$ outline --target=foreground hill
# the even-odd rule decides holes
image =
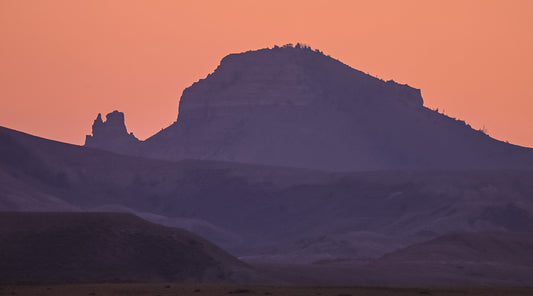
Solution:
[[[533,232],[483,231],[481,232],[455,232],[446,234],[430,240],[412,245],[387,254],[375,260],[324,260],[311,265],[270,264],[263,264],[258,267],[273,276],[301,284],[310,285],[329,285],[350,286],[354,285],[373,286],[412,286],[416,287],[455,286],[533,286]],[[496,291],[494,295],[500,295]]]
[[[435,238],[431,240],[413,245],[386,255],[380,258],[379,262],[428,262],[438,262],[444,264],[454,264],[482,262],[489,264],[519,264],[528,265],[533,267],[533,233],[529,232],[503,232],[454,232]]]
[[[243,295],[269,295],[300,296],[317,295],[328,296],[351,295],[378,296],[401,296],[424,295],[453,296],[498,296],[502,295],[511,296],[530,296],[533,292],[533,288],[529,287],[470,287],[466,288],[460,287],[454,288],[448,287],[434,288],[403,288],[381,287],[336,287],[314,286],[252,286],[224,285],[220,286],[214,285],[183,285],[156,283],[137,283],[133,284],[116,283],[110,284],[63,285],[45,286],[38,286],[34,285],[20,286],[0,287],[0,295],[6,295],[33,296],[37,295],[48,296],[83,296],[92,295],[121,296],[125,295],[148,296],[158,295],[163,296],[205,296],[238,294]]]
[[[0,283],[21,282],[35,283],[48,282],[94,282],[117,281],[185,281],[200,282],[240,281],[253,273],[250,268],[214,245],[199,237],[181,229],[166,227],[148,222],[130,214],[108,213],[31,213],[0,212]]]
[[[509,286],[514,285],[533,286],[533,232],[491,231],[493,232],[454,232],[395,251],[382,257],[367,268],[376,273],[383,273],[388,279],[391,285],[407,284],[414,285],[422,281],[429,285],[496,285]],[[402,277],[397,277],[393,273],[401,271]]]
[[[319,52],[299,46],[257,50],[225,56],[215,71],[184,90],[179,103],[179,114],[176,122],[143,142],[139,142],[126,132],[122,114],[115,112],[110,114],[104,124],[99,116],[93,126],[93,136],[88,136],[86,145],[125,154],[139,155],[168,160],[199,159],[216,160],[339,171],[387,170],[394,169],[500,169],[533,168],[533,150],[498,141],[460,121],[424,107],[420,90],[391,81],[384,81],[361,72]]]

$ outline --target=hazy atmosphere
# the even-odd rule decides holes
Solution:
[[[236,294],[284,296],[419,295],[533,295],[533,100],[533,34],[533,1],[288,1],[218,1],[189,3],[174,1],[0,1],[0,185],[0,295],[219,295]]]
[[[392,79],[422,90],[425,105],[451,116],[464,120],[476,129],[484,128],[494,138],[524,146],[533,146],[532,128],[533,53],[533,2],[529,1],[204,1],[5,1],[0,1],[0,101],[0,125],[68,143],[83,144],[84,136],[90,132],[90,123],[97,114],[119,109],[127,115],[126,125],[139,139],[145,139],[176,120],[178,103],[182,90],[214,70],[222,57],[230,53],[300,42],[321,50],[352,67],[386,80]]]

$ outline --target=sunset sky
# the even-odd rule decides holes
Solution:
[[[214,70],[222,57],[230,53],[300,42],[310,45],[355,68],[386,80],[392,79],[421,89],[426,107],[437,108],[450,116],[463,119],[477,129],[485,127],[492,137],[533,148],[533,1],[239,1],[167,1],[157,0],[91,1],[0,0],[0,125],[43,137],[82,145],[96,115],[117,109],[124,112],[128,129],[141,139],[145,139],[176,120],[179,98],[183,89]]]

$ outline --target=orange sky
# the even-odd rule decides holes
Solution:
[[[476,128],[485,126],[492,137],[533,148],[533,1],[230,1],[166,1],[158,0],[90,1],[0,0],[0,125],[48,138],[82,145],[98,112],[106,113],[116,109],[125,112],[127,128],[142,140],[176,120],[179,97],[183,89],[214,70],[222,57],[229,53],[299,42],[309,44],[355,68],[386,80],[392,79],[422,89],[425,105],[466,121]]]

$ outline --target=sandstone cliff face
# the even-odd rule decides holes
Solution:
[[[87,135],[86,137],[85,146],[95,148],[122,153],[134,153],[138,150],[136,148],[140,141],[132,133],[128,133],[125,125],[124,114],[118,111],[114,111],[106,115],[106,119],[105,123],[99,113],[92,126],[92,135]]]
[[[185,90],[180,101],[180,120],[186,121],[190,118],[201,119],[226,116],[239,117],[239,112],[253,111],[267,107],[286,108],[302,108],[314,106],[371,101],[392,104],[400,103],[414,107],[421,107],[423,103],[419,90],[390,81],[386,83],[376,78],[353,69],[342,63],[310,49],[283,48],[252,51],[240,54],[232,54],[223,58],[219,66],[214,72]]]
[[[179,115],[175,123],[138,145],[137,150],[126,147],[127,140],[120,140],[121,145],[108,146],[100,141],[100,147],[113,148],[116,152],[170,160],[191,159],[205,159],[329,170],[446,169],[516,168],[533,167],[533,150],[499,142],[459,121],[424,107],[420,90],[391,81],[384,81],[354,69],[332,58],[307,48],[282,47],[227,55],[214,72],[183,91],[179,106]],[[125,139],[125,130],[120,130],[118,138]]]
[[[228,55],[213,73],[184,90],[180,101],[178,121],[147,140],[142,147],[145,156],[169,159],[210,159],[332,170],[419,169],[509,167],[521,166],[525,157],[528,166],[532,166],[531,151],[498,142],[460,122],[424,107],[420,90],[391,81],[384,81],[361,72],[323,54],[306,48],[275,48]]]

